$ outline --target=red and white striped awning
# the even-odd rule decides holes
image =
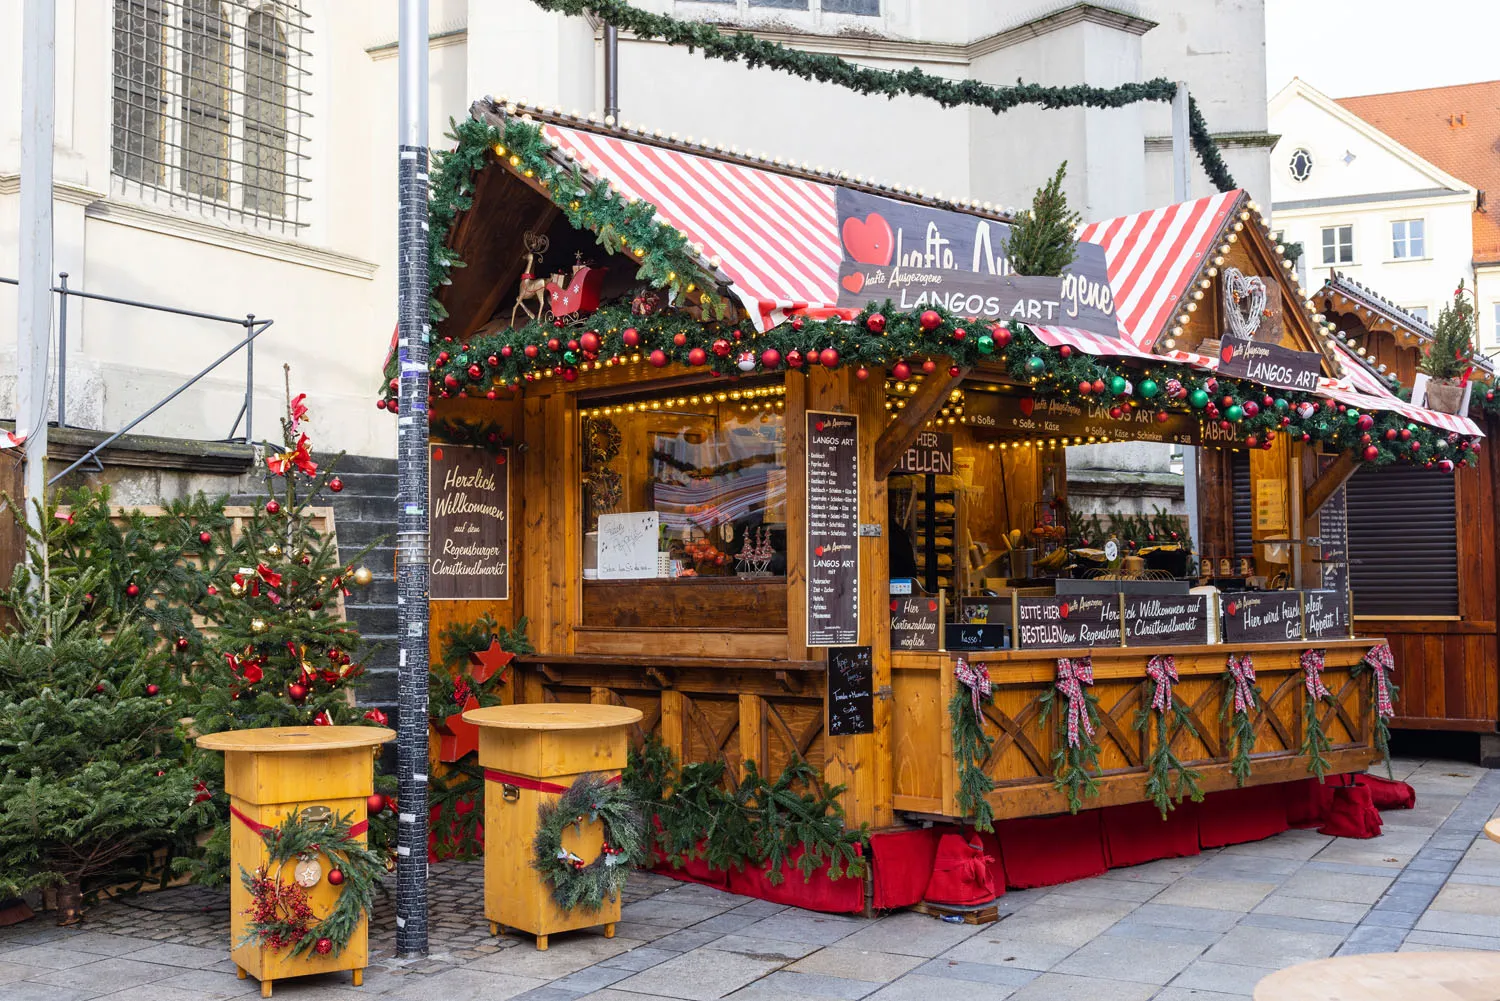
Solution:
[[[1411,420],[1460,434],[1483,437],[1483,432],[1477,423],[1465,416],[1446,414],[1413,405],[1399,399],[1344,346],[1335,342],[1334,347],[1346,374],[1343,379],[1320,379],[1320,392],[1346,405],[1365,410],[1382,410],[1400,414]]]

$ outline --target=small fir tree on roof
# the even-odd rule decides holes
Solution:
[[[1419,368],[1433,379],[1452,381],[1462,377],[1471,370],[1473,364],[1474,344],[1474,308],[1461,280],[1454,292],[1452,302],[1443,306],[1433,332],[1433,339],[1423,353]]]
[[[1022,213],[1011,223],[1006,252],[1013,273],[1024,276],[1059,276],[1074,261],[1076,254],[1076,233],[1082,217],[1070,208],[1062,186],[1068,164],[1064,160],[1048,183],[1035,193],[1031,210]]]

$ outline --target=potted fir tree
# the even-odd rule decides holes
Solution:
[[[1428,378],[1426,389],[1426,407],[1443,413],[1454,414],[1459,412],[1472,368],[1474,348],[1474,307],[1465,294],[1464,284],[1461,280],[1451,302],[1442,309],[1431,342],[1423,353],[1419,368]]]

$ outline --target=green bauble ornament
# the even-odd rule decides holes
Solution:
[[[1227,408],[1225,412],[1226,418],[1233,422],[1238,422],[1242,420],[1244,416],[1244,412],[1241,406],[1234,404]]]
[[[1275,398],[1274,403],[1275,409],[1279,412],[1285,412],[1289,407],[1288,401],[1284,398]]]
[[[570,366],[576,364],[577,360],[577,353],[571,350],[563,351],[562,359],[565,364]]]
[[[1046,369],[1046,363],[1040,356],[1032,356],[1027,359],[1025,364],[1028,374],[1035,376],[1043,373]]]
[[[1159,391],[1159,386],[1153,379],[1147,378],[1142,381],[1138,387],[1143,397],[1149,399],[1157,395]]]
[[[1196,409],[1201,409],[1205,407],[1209,401],[1208,393],[1202,389],[1194,389],[1189,396],[1189,403]]]
[[[981,354],[988,355],[992,354],[995,348],[995,343],[993,338],[987,334],[982,334],[977,341],[977,346],[978,350]]]
[[[1123,395],[1126,390],[1127,383],[1124,377],[1117,375],[1111,378],[1109,384],[1109,388],[1112,394],[1116,396]]]

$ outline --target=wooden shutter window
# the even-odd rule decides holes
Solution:
[[[1229,467],[1231,476],[1230,493],[1232,500],[1232,519],[1233,557],[1238,558],[1255,556],[1252,539],[1253,509],[1249,455],[1247,451],[1235,450],[1231,455]]]
[[[1348,532],[1351,585],[1356,616],[1458,616],[1458,556],[1454,475],[1418,467],[1394,465],[1377,468],[1364,467],[1348,481]]]

